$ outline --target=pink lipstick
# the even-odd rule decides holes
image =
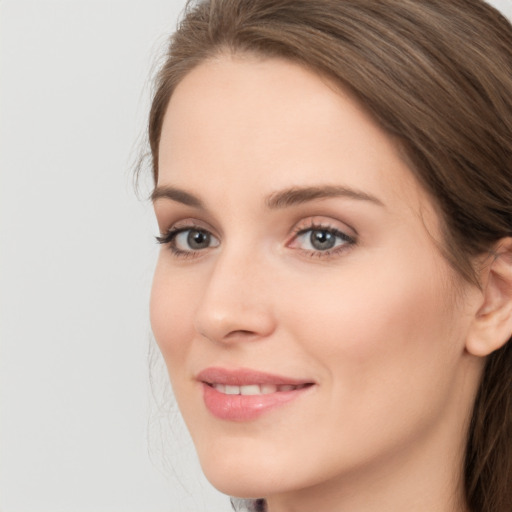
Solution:
[[[203,396],[206,407],[214,416],[220,419],[234,421],[249,421],[257,418],[264,413],[279,406],[289,402],[300,396],[315,384],[310,381],[290,378],[242,368],[236,370],[211,367],[200,372],[196,379],[201,382],[203,387]]]

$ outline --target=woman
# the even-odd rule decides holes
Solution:
[[[172,41],[159,76],[148,125],[155,183],[153,198],[162,246],[154,278],[151,305],[152,329],[167,365],[176,398],[193,439],[206,477],[221,491],[247,500],[249,508],[272,511],[508,512],[512,511],[511,458],[512,206],[512,27],[496,10],[478,0],[211,0],[190,7]]]

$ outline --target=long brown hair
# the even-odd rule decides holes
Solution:
[[[386,131],[398,140],[412,170],[439,207],[444,221],[444,254],[453,267],[467,280],[479,284],[472,263],[474,256],[487,252],[498,239],[512,234],[512,26],[498,11],[479,0],[212,0],[189,4],[185,15],[171,41],[166,60],[158,75],[149,122],[149,137],[155,183],[158,177],[158,149],[165,110],[175,87],[190,70],[205,60],[222,52],[247,53],[291,59],[329,78],[352,92]],[[464,468],[466,499],[471,512],[510,512],[512,507],[512,346],[511,341],[489,356],[476,400],[469,430]]]

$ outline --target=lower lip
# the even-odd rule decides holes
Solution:
[[[219,392],[211,386],[202,382],[203,390],[203,396],[206,407],[215,417],[223,420],[236,421],[240,422],[253,420],[257,418],[270,410],[283,405],[297,398],[309,390],[314,386],[308,386],[299,389],[259,395],[230,395]]]

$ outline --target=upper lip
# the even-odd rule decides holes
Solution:
[[[220,384],[238,386],[260,384],[287,385],[299,386],[305,384],[314,384],[309,380],[292,378],[245,368],[229,369],[218,367],[210,367],[203,370],[197,374],[197,380],[208,384]]]

